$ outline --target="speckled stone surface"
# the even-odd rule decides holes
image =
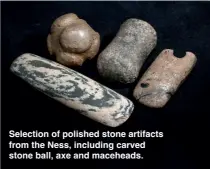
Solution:
[[[97,65],[98,70],[100,75],[110,81],[117,81],[123,83],[131,83],[135,81],[139,74],[139,72],[145,60],[150,53],[156,45],[157,41],[157,36],[156,32],[152,26],[148,23],[138,19],[134,19],[132,18],[125,21],[121,26],[116,36],[112,41],[100,54],[98,58]]]
[[[26,53],[22,55],[15,60],[12,64],[10,70],[15,74],[27,82],[35,88],[52,98],[60,102],[69,107],[79,111],[82,114],[96,121],[108,126],[113,127],[119,126],[127,120],[131,114],[134,108],[133,104],[130,100],[110,89],[75,71],[55,62],[46,59],[33,54]]]
[[[160,108],[164,106],[168,102],[172,95],[176,92],[178,88],[186,78],[193,68],[197,61],[197,59],[195,55],[191,52],[186,52],[185,56],[181,58],[177,58],[177,57],[173,55],[173,50],[169,49],[164,49],[159,55],[156,59],[147,70],[142,77],[135,88],[133,94],[135,98],[136,99],[141,103],[147,106],[155,108]]]
[[[94,58],[98,52],[99,51],[100,43],[100,35],[91,28],[85,20],[78,18],[77,14],[69,13],[71,14],[66,14],[61,16],[54,21],[51,27],[51,31],[47,38],[47,43],[48,49],[51,55],[55,55],[56,57],[56,61],[66,66],[81,66],[85,60]]]

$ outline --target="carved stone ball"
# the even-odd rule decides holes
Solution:
[[[85,20],[79,19],[77,15],[72,13],[68,14],[66,14],[62,16],[61,16],[54,21],[51,27],[51,31],[47,38],[47,44],[49,52],[51,55],[55,55],[56,57],[57,62],[58,62],[66,66],[81,66],[85,60],[94,58],[98,52],[99,51],[100,43],[100,37],[99,33],[95,32],[87,23]]]

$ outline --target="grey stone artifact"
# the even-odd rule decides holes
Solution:
[[[134,82],[137,78],[140,70],[143,64],[147,57],[156,45],[157,41],[157,35],[155,29],[148,23],[138,19],[134,19],[132,18],[125,21],[121,26],[116,36],[112,41],[100,54],[97,61],[97,66],[99,74],[105,78],[110,81],[117,81],[125,84]]]
[[[149,107],[158,108],[164,107],[167,102],[168,102],[172,95],[176,92],[178,88],[186,78],[193,68],[197,61],[197,60],[196,56],[192,53],[187,51],[185,56],[181,58],[177,58],[173,53],[173,50],[169,49],[164,49],[159,55],[156,59],[147,70],[142,77],[135,88],[133,95],[139,102]]]
[[[52,98],[73,109],[78,110],[81,114],[86,116],[96,121],[108,126],[112,127],[116,127],[124,123],[128,119],[132,112],[134,108],[133,104],[130,100],[110,89],[83,75],[58,63],[51,61],[33,54],[26,53],[18,57],[12,64],[10,68],[12,72],[24,80],[38,90],[42,92]]]
[[[99,51],[100,43],[100,35],[96,32],[89,26],[85,20],[79,19],[77,15],[70,13],[71,14],[66,14],[62,16],[61,16],[54,21],[51,27],[51,31],[47,38],[47,43],[48,49],[51,55],[55,55],[58,62],[66,66],[81,66],[85,60],[94,58],[98,52]]]

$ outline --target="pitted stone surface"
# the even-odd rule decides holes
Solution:
[[[159,108],[164,106],[168,102],[172,95],[176,92],[178,88],[186,78],[193,68],[196,63],[197,59],[195,55],[194,54],[190,52],[186,52],[185,56],[181,58],[178,58],[173,55],[173,50],[169,49],[167,49],[162,51],[156,59],[147,70],[142,77],[135,88],[133,95],[139,102],[147,106],[155,108]]]
[[[71,14],[66,14],[62,16],[61,16],[54,21],[51,27],[51,31],[47,38],[47,43],[48,49],[51,55],[55,55],[58,62],[66,66],[81,66],[86,59],[91,59],[95,57],[98,52],[100,45],[100,35],[96,32],[88,25],[86,21],[79,19],[77,15],[70,13]]]
[[[157,37],[156,32],[152,26],[146,22],[138,19],[127,19],[121,26],[116,36],[112,41],[102,52],[98,57],[97,66],[100,75],[111,81],[117,81],[123,83],[131,83],[135,81],[139,74],[139,72],[145,60],[150,53],[156,45],[157,41]]]
[[[122,124],[128,119],[132,112],[134,108],[133,104],[130,100],[110,89],[75,71],[55,62],[46,59],[33,54],[23,54],[14,61],[11,66],[11,71],[31,85],[38,90],[69,107],[79,111],[82,114],[96,121],[108,126],[114,127],[118,126]]]

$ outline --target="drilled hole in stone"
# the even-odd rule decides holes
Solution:
[[[174,50],[173,52],[174,56],[178,58],[182,58],[186,55],[186,51],[182,50],[178,49],[180,50],[176,49],[178,50]]]
[[[142,83],[140,84],[142,88],[147,88],[149,85],[149,83]]]

